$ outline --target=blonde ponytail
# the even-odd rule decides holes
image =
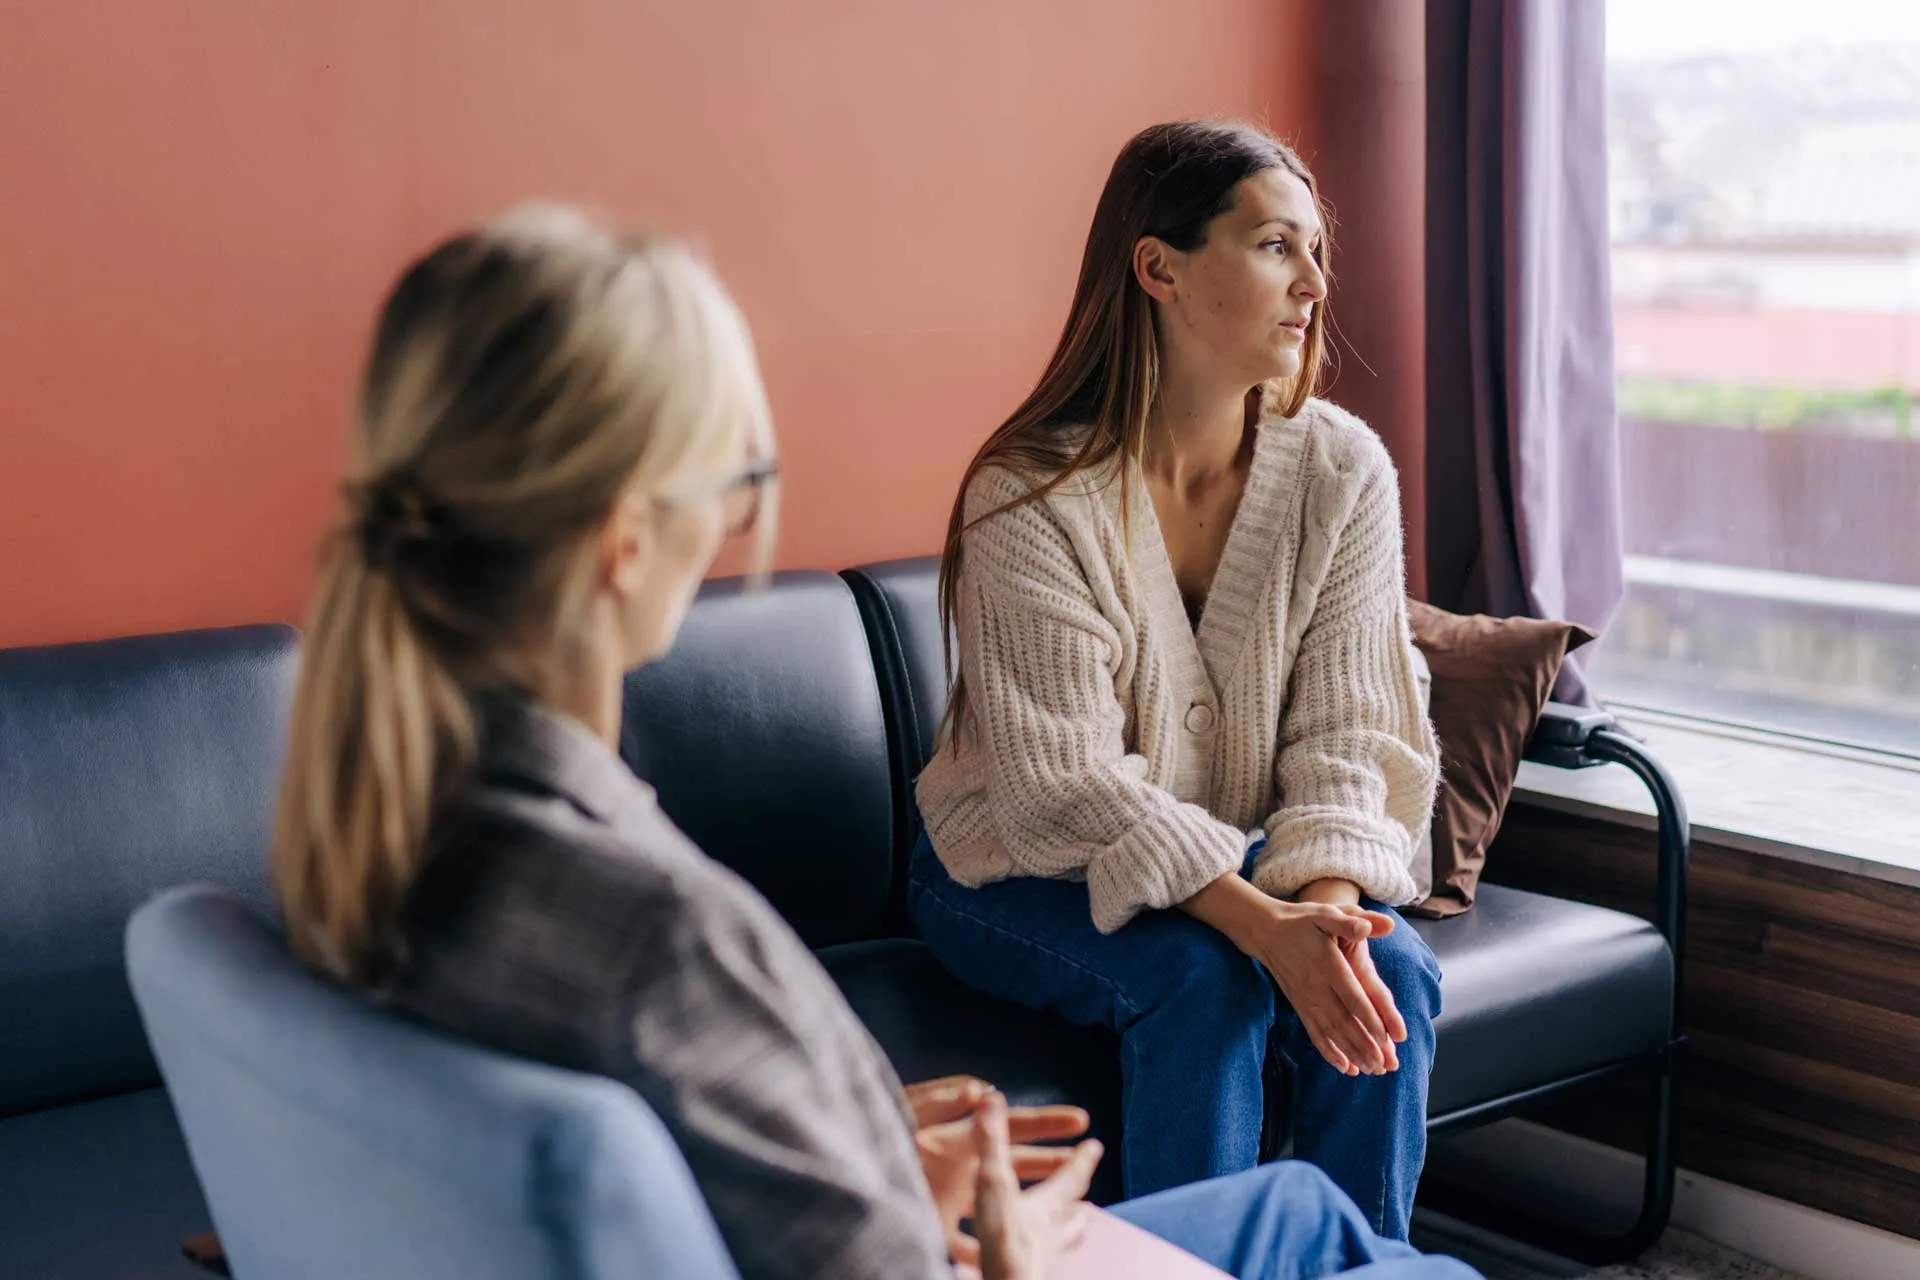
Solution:
[[[306,633],[274,840],[277,887],[292,946],[311,964],[344,979],[366,981],[378,959],[368,941],[392,918],[425,850],[428,828],[437,799],[462,776],[473,751],[473,716],[459,684],[418,634],[392,583],[365,564],[346,538],[337,538],[327,557]]]

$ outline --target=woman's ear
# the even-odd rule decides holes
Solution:
[[[629,596],[637,593],[646,574],[656,537],[653,504],[646,497],[630,491],[617,502],[599,535],[597,551],[601,582],[618,595]]]
[[[1132,257],[1133,273],[1141,288],[1151,297],[1160,302],[1172,302],[1175,290],[1175,259],[1178,252],[1157,237],[1144,235],[1135,244]]]

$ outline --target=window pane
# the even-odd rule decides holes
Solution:
[[[1837,0],[1811,5],[1770,0],[1610,0],[1608,10],[1610,205],[1629,596],[1593,671],[1606,698],[1920,755],[1920,6]]]

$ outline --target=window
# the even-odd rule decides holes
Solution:
[[[1610,214],[1628,596],[1592,674],[1606,699],[1920,757],[1920,8],[1867,0],[1741,0],[1608,0]]]

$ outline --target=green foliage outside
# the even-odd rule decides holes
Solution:
[[[1622,418],[1770,430],[1826,430],[1904,439],[1915,438],[1915,393],[1900,387],[1887,387],[1853,391],[1840,391],[1625,376],[1617,384],[1618,411]]]

